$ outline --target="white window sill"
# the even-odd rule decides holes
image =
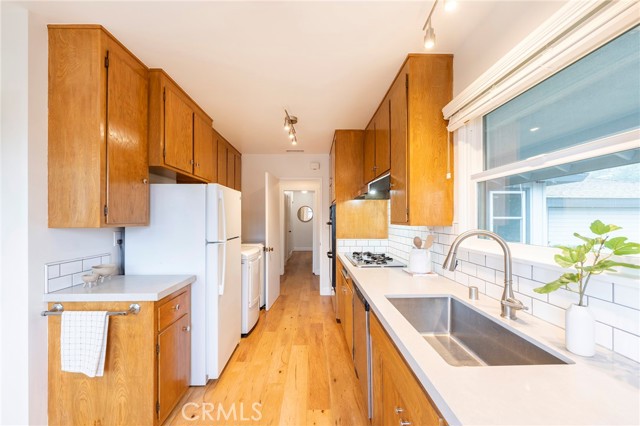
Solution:
[[[558,266],[553,259],[555,254],[559,254],[561,251],[555,248],[513,243],[509,243],[513,262],[529,265],[546,269],[557,273],[559,275],[570,270]],[[616,284],[636,288],[640,285],[640,270],[625,268],[617,268],[619,272],[615,273],[606,273],[597,276],[593,276],[592,280],[606,282],[612,282]],[[495,241],[477,238],[469,238],[461,243],[460,248],[476,253],[488,255],[502,259],[503,253],[499,246]],[[640,264],[640,256],[626,256],[624,257],[614,257],[614,260],[622,261],[627,263]]]

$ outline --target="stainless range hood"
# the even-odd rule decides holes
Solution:
[[[388,173],[371,182],[362,189],[359,195],[354,199],[363,199],[384,200],[390,198],[390,174]]]

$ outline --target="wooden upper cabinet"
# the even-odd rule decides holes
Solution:
[[[329,183],[331,195],[331,203],[335,203],[336,199],[335,182],[335,169],[336,165],[335,150],[335,143],[332,143],[330,151],[330,178]]]
[[[453,178],[447,180],[446,175],[448,167],[453,168],[453,154],[450,157],[451,164],[447,164],[447,151],[453,152],[452,144],[448,145],[446,124],[442,114],[442,109],[452,98],[452,55],[437,54],[408,56],[390,90],[391,140],[391,223],[415,226],[450,226],[453,220]]]
[[[363,153],[363,182],[367,183],[371,181],[375,178],[375,156],[376,152],[375,141],[376,137],[375,118],[370,121],[364,132]]]
[[[391,206],[390,211],[391,223],[398,224],[407,224],[409,220],[408,212],[409,207],[408,202],[407,169],[408,158],[407,107],[408,65],[405,65],[394,82],[389,92],[390,110],[390,137],[391,153],[390,176],[390,190]]]
[[[390,114],[389,101],[386,97],[380,106],[374,118],[375,122],[375,178],[376,178],[388,172],[390,167]]]
[[[194,133],[193,112],[188,100],[178,87],[167,80],[163,86],[164,112],[164,157],[165,165],[172,167],[189,174],[193,172],[193,137]]]
[[[228,143],[220,134],[216,132],[217,142],[217,161],[218,165],[217,176],[217,181],[220,185],[227,186],[227,180],[228,176],[227,169],[228,161],[227,163]]]
[[[361,130],[336,130],[332,146],[332,180],[335,193],[334,201],[336,205],[336,232],[337,238],[363,238],[381,239],[388,238],[388,202],[384,200],[355,200],[363,188],[363,169],[357,166],[362,164],[364,151],[363,147],[365,136],[365,132]]]
[[[193,141],[194,159],[194,165],[193,169],[196,176],[204,179],[209,182],[215,182],[217,177],[217,152],[216,141],[213,128],[209,125],[208,120],[199,114],[194,114],[194,137]]]
[[[364,183],[368,183],[388,172],[390,167],[390,126],[389,101],[386,97],[372,118],[365,131],[363,165],[363,173]]]
[[[151,69],[150,74],[149,103],[149,165],[154,172],[171,177],[178,177],[187,182],[215,182],[216,172],[216,158],[212,133],[212,120],[162,69]]]
[[[49,25],[48,180],[48,221],[51,228],[125,226],[147,225],[149,220],[148,161],[147,156],[148,68],[100,25]]]
[[[214,132],[217,142],[217,162],[218,166],[217,175],[217,183],[239,191],[241,190],[241,153],[221,135],[216,130]]]
[[[234,153],[235,161],[235,170],[234,189],[241,191],[241,179],[242,181],[241,172],[241,155],[238,151]]]

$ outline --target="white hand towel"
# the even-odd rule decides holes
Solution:
[[[61,330],[61,357],[62,371],[82,373],[90,377],[103,376],[107,342],[108,326],[108,317],[106,311],[66,311],[62,313]]]

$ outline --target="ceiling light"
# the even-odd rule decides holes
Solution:
[[[457,1],[455,0],[445,0],[444,3],[444,10],[448,12],[450,12],[456,9],[457,7]]]
[[[292,145],[297,145],[297,138],[296,131],[294,125],[298,122],[298,118],[289,114],[285,108],[284,130],[288,132],[288,135]]]
[[[531,133],[532,132],[535,132],[539,130],[541,128],[537,127],[534,127],[529,129]]]
[[[425,33],[424,40],[424,47],[427,49],[432,49],[435,45],[435,32],[433,28],[432,28],[430,24]]]
[[[424,45],[426,49],[431,49],[435,47],[436,40],[435,33],[433,28],[431,19],[435,9],[438,3],[438,0],[435,0],[428,16],[423,27],[423,31],[425,31],[424,40]],[[457,0],[444,0],[444,8],[446,12],[453,11],[457,6]]]

